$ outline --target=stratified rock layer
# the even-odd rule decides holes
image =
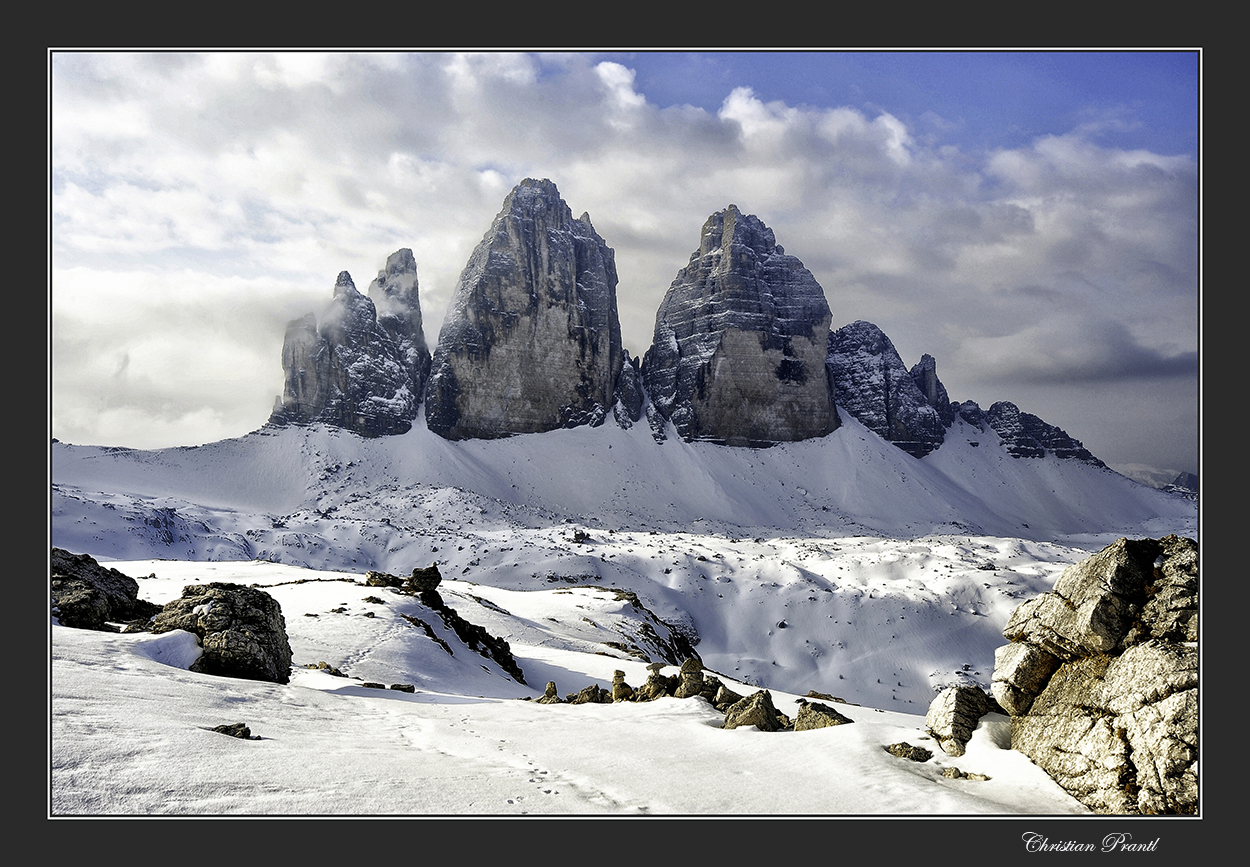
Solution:
[[[552,181],[527,179],[514,188],[462,273],[439,337],[426,390],[426,417],[429,429],[448,439],[492,438],[602,422],[614,404],[614,392],[623,358],[615,292],[617,280],[613,251],[595,231],[586,213],[576,220]]]
[[[826,363],[834,386],[837,405],[848,412],[872,431],[916,457],[922,457],[940,446],[944,440],[946,424],[937,403],[947,403],[945,390],[936,376],[936,364],[929,355],[910,373],[891,341],[875,324],[861,320],[849,324],[830,334]]]
[[[653,344],[642,361],[643,380],[658,415],[671,421],[684,441],[703,440],[736,446],[755,446],[825,436],[839,424],[823,362],[831,314],[823,290],[803,264],[776,244],[773,232],[755,216],[745,215],[732,205],[710,217],[703,226],[699,248],[673,281],[657,313]],[[663,428],[652,419],[658,437]]]
[[[992,687],[995,698],[1012,716],[1012,748],[1025,754],[1082,803],[1097,812],[1133,814],[1193,814],[1198,810],[1198,581],[1197,544],[1191,539],[1169,536],[1159,540],[1121,540],[1063,572],[1053,591],[1026,602],[1013,613],[1003,633],[1012,643],[997,651]]]
[[[346,270],[338,275],[331,302],[319,321],[311,313],[288,324],[283,347],[284,390],[269,420],[275,424],[325,423],[371,437],[408,432],[418,412],[430,360],[422,332],[415,262],[410,249],[392,254],[370,289],[376,300],[360,293]]]

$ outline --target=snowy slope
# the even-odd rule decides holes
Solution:
[[[292,683],[280,685],[200,675],[186,670],[198,651],[188,633],[121,635],[53,627],[50,815],[582,815],[1080,815],[1086,811],[1022,756],[1005,748],[1007,719],[996,715],[983,721],[964,757],[949,759],[923,732],[923,716],[834,702],[854,723],[810,732],[763,733],[755,729],[722,730],[721,715],[700,699],[597,705],[542,705],[517,699],[540,696],[546,680],[555,680],[562,696],[594,681],[604,686],[619,667],[634,686],[646,680],[645,661],[597,653],[588,621],[621,617],[619,600],[594,588],[567,587],[517,592],[446,580],[439,592],[462,614],[496,628],[511,621],[510,640],[531,686],[521,686],[475,657],[451,656],[401,620],[412,599],[345,581],[348,576],[264,563],[184,563],[145,561],[112,564],[140,580],[142,597],[167,602],[189,581],[238,581],[263,586],[282,604],[295,656]],[[894,758],[881,748],[903,740],[936,752],[925,764]],[[241,741],[211,731],[213,726],[246,722],[257,741]],[[773,688],[774,704],[793,718],[798,694]],[[365,688],[365,681],[414,683],[415,693]],[[302,669],[327,657],[351,678]],[[990,777],[982,781],[943,778],[942,770],[951,766]],[[724,678],[746,695],[753,687]]]
[[[646,426],[585,428],[490,441],[448,442],[418,426],[404,436],[370,440],[321,426],[278,428],[195,448],[138,451],[52,444],[52,545],[94,556],[141,580],[140,597],[164,603],[192,580],[228,580],[264,586],[281,602],[298,665],[328,661],[355,681],[299,669],[289,687],[234,681],[187,672],[195,648],[174,637],[107,635],[52,627],[52,813],[696,813],[1080,813],[1082,808],[1004,746],[1004,719],[987,719],[966,757],[913,764],[884,753],[885,743],[923,738],[923,716],[937,688],[957,681],[988,686],[1002,629],[1015,605],[1050,588],[1061,570],[1121,535],[1196,534],[1196,505],[1072,460],[1012,460],[990,434],[956,423],[942,448],[918,461],[845,417],[841,429],[822,439],[757,450],[653,440]],[[677,635],[692,641],[706,667],[748,691],[768,687],[783,713],[810,690],[837,696],[855,725],[808,733],[722,732],[718,715],[700,700],[564,708],[530,703],[552,679],[563,696],[594,682],[605,688],[618,667],[638,686],[649,661],[680,662],[671,649]],[[524,673],[524,685],[481,656],[448,653],[403,617],[414,600],[362,585],[367,568],[402,574],[434,562],[445,578],[439,594],[464,618],[508,640]],[[246,721],[263,740],[240,744],[205,729]],[[992,776],[987,782],[941,778],[946,763]],[[414,684],[415,694],[366,689],[362,681]]]

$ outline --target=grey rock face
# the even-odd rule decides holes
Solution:
[[[1143,814],[1195,814],[1198,804],[1197,544],[1192,540],[1171,536],[1158,540],[1121,540],[1063,572],[1052,592],[1025,603],[1011,617],[1003,635],[1014,643],[997,651],[992,690],[999,703],[1012,714],[1012,748],[1026,754],[1080,801],[1097,812]]]
[[[58,622],[63,626],[104,631],[116,631],[109,623],[145,622],[162,609],[159,605],[138,599],[139,586],[137,581],[115,569],[103,567],[91,555],[73,553],[54,547],[51,551],[51,594]]]
[[[601,423],[612,408],[623,357],[615,293],[617,280],[613,251],[595,231],[587,214],[575,220],[552,181],[527,179],[515,187],[462,273],[438,341],[426,390],[426,417],[429,428],[447,439],[490,438]]]
[[[935,362],[929,357],[914,369],[916,374],[908,371],[891,341],[877,326],[860,319],[829,334],[827,361],[837,404],[874,432],[916,457],[922,457],[940,446],[945,437],[945,424],[942,415],[917,383],[917,377],[938,401],[946,392],[937,379]]]
[[[917,387],[924,397],[926,402],[935,409],[944,427],[949,427],[955,420],[956,410],[936,373],[936,360],[930,354],[923,354],[920,362],[911,369],[910,374]]]
[[[945,753],[954,757],[962,756],[980,718],[990,711],[990,700],[980,688],[967,685],[957,685],[944,690],[935,697],[926,715],[926,725]]]
[[[831,314],[823,290],[798,259],[785,254],[771,231],[756,216],[744,215],[733,205],[711,216],[703,226],[699,248],[673,281],[657,313],[653,344],[642,362],[643,379],[659,418],[649,419],[660,439],[660,418],[670,420],[685,441],[702,440],[737,446],[758,446],[823,436],[834,430],[839,422],[823,362]]]
[[[1015,458],[1038,457],[1051,453],[1060,458],[1079,460],[1100,467],[1106,465],[1091,453],[1078,441],[1059,428],[1048,424],[1037,416],[1022,412],[1012,402],[1000,401],[992,405],[984,415],[985,422],[1001,436],[1009,453]]]
[[[371,437],[408,432],[416,416],[430,363],[422,332],[415,262],[409,249],[393,253],[369,290],[377,301],[358,292],[348,272],[339,273],[331,302],[319,321],[311,313],[289,324],[283,345],[284,391],[269,420],[275,424],[323,422]]]
[[[292,654],[280,606],[274,598],[260,589],[240,585],[216,583],[184,586],[181,597],[165,605],[153,622],[152,633],[159,634],[180,629],[193,633],[199,638],[203,652],[190,670],[206,674],[283,683],[289,682]]]

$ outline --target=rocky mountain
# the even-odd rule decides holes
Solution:
[[[945,390],[936,374],[936,362],[928,355],[912,371],[908,371],[891,341],[875,324],[860,320],[847,325],[829,334],[826,363],[839,405],[871,430],[915,457],[923,457],[943,443],[947,424],[944,414],[954,421]]]
[[[985,412],[974,402],[967,401],[957,406],[960,417],[984,430],[992,429],[1001,437],[1005,450],[1015,458],[1039,458],[1051,453],[1058,458],[1077,460],[1104,468],[1104,463],[1087,450],[1081,443],[1056,426],[1051,425],[1032,414],[1021,412],[1015,404],[1005,401],[996,402]]]
[[[643,381],[659,416],[672,422],[683,440],[700,440],[738,446],[753,446],[825,436],[839,424],[823,362],[831,314],[822,288],[797,258],[786,254],[769,227],[732,205],[710,216],[702,228],[699,247],[673,281],[657,313],[653,344],[642,361]]]
[[[732,205],[706,219],[698,248],[678,273],[657,312],[653,343],[640,362],[622,347],[615,292],[617,283],[614,253],[584,214],[576,220],[552,181],[528,179],[515,186],[462,272],[432,358],[424,340],[416,262],[409,248],[393,253],[363,296],[345,271],[339,275],[331,303],[319,321],[311,314],[289,324],[283,346],[284,389],[270,419],[274,425],[324,423],[369,437],[406,433],[423,407],[427,428],[447,440],[486,439],[602,423],[609,414],[626,430],[646,412],[654,439],[663,442],[670,421],[681,439],[752,448],[822,437],[839,427],[838,406],[875,433],[917,459],[939,448],[957,418],[998,435],[1012,458],[1055,456],[1103,466],[1078,440],[1006,401],[983,410],[973,401],[951,402],[930,354],[908,370],[889,338],[874,324],[860,320],[830,332],[831,313],[822,288],[797,258],[786,254],[764,222]]]
[[[430,361],[422,333],[415,260],[410,249],[394,253],[369,289],[371,297],[360,294],[347,271],[339,273],[331,302],[319,320],[311,313],[288,324],[283,347],[284,389],[269,420],[273,424],[324,422],[369,437],[408,432],[418,411]]]
[[[612,407],[623,358],[615,292],[618,282],[613,251],[595,231],[587,213],[575,219],[552,181],[527,179],[514,188],[461,274],[435,350],[426,393],[425,415],[429,429],[448,439],[491,438],[602,422]]]

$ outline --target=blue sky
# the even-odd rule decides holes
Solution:
[[[733,87],[748,85],[761,100],[826,107],[850,106],[887,111],[910,125],[964,148],[1019,147],[1042,135],[1059,135],[1089,123],[1102,124],[1098,139],[1107,146],[1148,149],[1161,154],[1197,156],[1198,51],[951,52],[947,51],[881,52],[785,52],[759,51],[708,53],[636,52],[603,55],[637,70],[636,86],[659,106],[688,103],[714,112]]]
[[[631,354],[645,354],[662,294],[697,245],[702,222],[731,203],[759,217],[823,285],[836,327],[867,318],[888,333],[908,366],[930,353],[953,400],[1008,401],[1070,432],[1111,465],[1198,471],[1200,57],[1197,52],[908,52],[518,53],[52,53],[49,65],[50,107],[52,435],[71,442],[148,447],[193,444],[245,433],[264,424],[282,384],[281,343],[287,321],[323,310],[342,269],[364,290],[390,253],[409,246],[417,259],[427,340],[433,346],[459,273],[513,185],[526,177],[550,177],[576,215],[586,211],[616,255],[623,336]]]

